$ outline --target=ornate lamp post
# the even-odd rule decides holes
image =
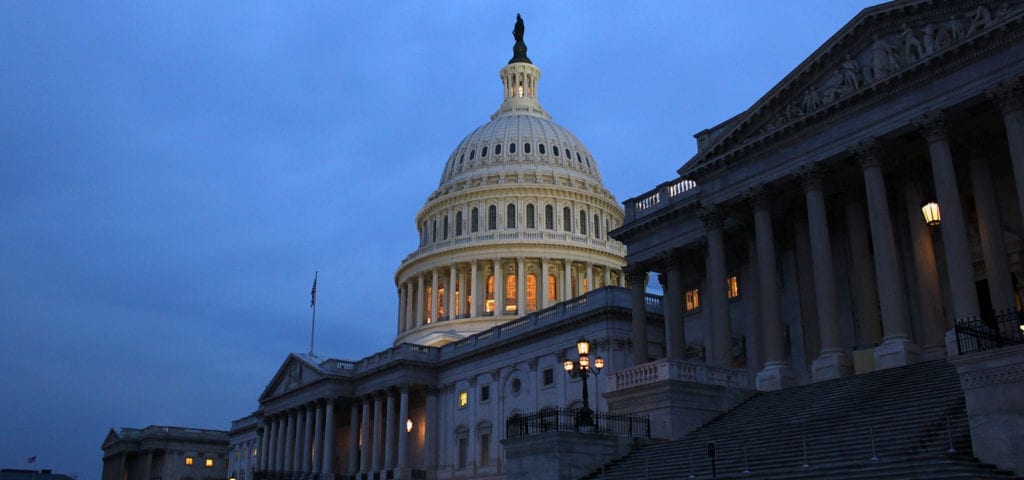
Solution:
[[[563,364],[564,370],[573,377],[581,377],[583,385],[582,392],[583,407],[579,413],[577,420],[577,427],[592,427],[594,424],[591,410],[589,404],[588,386],[587,379],[590,374],[597,375],[604,366],[604,360],[599,356],[595,358],[591,364],[589,351],[590,343],[584,338],[580,338],[576,344],[579,357],[579,361],[574,361],[570,359],[566,359]]]

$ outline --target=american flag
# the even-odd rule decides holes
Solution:
[[[37,455],[36,457],[35,455],[27,458],[27,462],[31,464],[36,462]]]
[[[310,306],[311,308],[315,307],[316,297],[317,278],[318,272],[315,275],[314,281],[312,285],[311,292],[311,301]]]

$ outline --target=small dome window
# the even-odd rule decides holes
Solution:
[[[472,160],[474,159],[475,155],[475,149],[473,150],[471,150],[469,159]]]
[[[581,163],[582,163],[582,160],[579,153],[577,151],[576,157],[578,162]]]
[[[545,145],[541,143],[538,146],[539,153],[543,155],[546,154]]]
[[[591,162],[589,157],[586,158],[586,163],[588,167],[591,167]]]
[[[566,148],[565,151],[565,156],[571,160],[572,156],[573,157],[572,153],[570,149]]]
[[[552,146],[552,152],[554,156],[559,156],[559,150],[558,146]]]
[[[463,154],[460,155],[459,162],[460,167],[463,163],[465,156],[464,152]]]
[[[509,153],[512,154],[516,153],[516,143],[510,143],[509,146]]]
[[[485,146],[482,148],[481,155],[482,158],[487,156],[488,151],[488,147]]]
[[[501,153],[502,148],[502,144],[499,143],[494,146],[494,154],[496,155],[500,155]]]
[[[524,143],[524,153],[531,153],[531,144],[529,143]]]

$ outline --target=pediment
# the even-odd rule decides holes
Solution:
[[[1024,11],[1021,0],[972,1],[952,2],[928,0],[908,0],[892,2],[864,9],[746,111],[716,127],[697,134],[698,153],[679,170],[680,176],[689,177],[713,166],[724,159],[771,140],[790,128],[810,122],[841,110],[874,93],[897,84],[908,73],[945,64],[958,64],[954,56],[974,51],[979,40],[998,32],[1020,28]]]
[[[121,438],[118,434],[115,429],[111,428],[102,443],[101,449],[106,449],[121,440]]]
[[[260,402],[289,393],[309,384],[317,382],[326,376],[321,368],[307,358],[294,354],[290,354],[277,372],[260,397]]]

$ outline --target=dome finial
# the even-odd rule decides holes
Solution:
[[[516,41],[513,48],[513,58],[508,63],[522,63],[533,64],[526,55],[527,47],[523,39],[525,27],[522,17],[517,13],[517,17],[513,32],[514,39]]]

